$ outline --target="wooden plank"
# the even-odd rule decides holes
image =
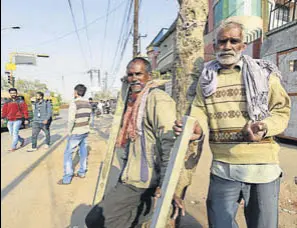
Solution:
[[[181,170],[184,164],[184,160],[188,147],[190,139],[193,133],[194,124],[196,119],[188,116],[184,116],[182,121],[183,123],[183,128],[182,135],[178,136],[171,153],[170,160],[168,165],[163,183],[161,189],[161,197],[157,201],[156,207],[152,219],[151,228],[165,228],[166,226],[167,220],[171,205],[173,196],[178,182]]]
[[[109,175],[113,161],[115,151],[116,141],[119,132],[125,105],[127,99],[129,88],[128,86],[123,83],[121,94],[119,95],[115,113],[114,115],[113,122],[110,133],[108,141],[108,149],[106,153],[105,159],[103,163],[102,167],[99,172],[98,178],[93,201],[93,204],[97,204],[97,203],[101,202],[105,193],[108,181]]]
[[[284,134],[280,134],[280,135],[275,136],[279,138],[291,140],[297,142],[297,138],[289,136],[285,136]]]

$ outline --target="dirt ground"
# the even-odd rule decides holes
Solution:
[[[43,150],[33,153],[27,153],[19,150],[1,157],[1,227],[8,228],[84,228],[84,219],[91,207],[93,199],[99,166],[104,157],[107,146],[108,131],[111,124],[111,117],[107,117],[100,124],[100,130],[90,135],[88,139],[89,145],[88,171],[86,179],[74,178],[71,185],[60,186],[56,184],[63,174],[63,153],[67,141],[63,141],[56,149],[47,151]],[[282,144],[280,155],[281,166],[284,170],[284,174],[281,185],[280,204],[280,228],[286,228],[297,227],[297,210],[297,186],[294,182],[294,176],[297,176],[297,169],[296,165],[297,157],[297,146]],[[194,176],[192,185],[189,187],[186,199],[187,211],[202,225],[197,227],[208,227],[206,213],[205,200],[207,195],[209,172],[209,167],[211,159],[211,155],[209,149],[204,151]],[[241,206],[237,217],[240,228],[246,227]],[[76,164],[78,162],[77,156],[73,158]],[[190,226],[184,225],[185,228]],[[99,119],[95,122],[99,123]]]
[[[5,155],[5,162],[1,161],[1,227],[6,228],[74,228],[84,228],[84,219],[91,207],[93,199],[100,161],[102,161],[106,150],[106,141],[96,133],[89,136],[88,141],[89,149],[88,170],[86,179],[73,178],[71,185],[57,185],[58,180],[62,178],[63,172],[63,153],[66,146],[66,140],[58,146],[55,150],[47,152],[41,150],[36,153],[27,153],[23,151],[17,151],[12,154]],[[74,155],[74,164],[78,164],[78,156]],[[76,165],[77,170],[80,165]]]

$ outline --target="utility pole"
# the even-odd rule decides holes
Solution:
[[[104,92],[108,91],[107,90],[108,77],[108,73],[106,72],[105,71],[104,84],[103,82],[104,88]]]
[[[138,39],[139,37],[139,50],[138,55],[141,55],[141,50],[142,52],[141,47],[141,38],[146,38],[147,36],[147,34],[143,35],[139,34]]]
[[[137,56],[138,52],[138,45],[139,31],[138,33],[139,27],[139,23],[138,25],[139,19],[138,20],[139,16],[139,0],[134,0],[134,23],[133,40],[133,58]]]
[[[90,78],[91,86],[93,83],[93,75],[96,74],[97,74],[98,82],[99,87],[100,85],[100,69],[90,69],[90,70],[86,72],[89,74],[90,74]]]
[[[98,73],[97,77],[98,81],[97,80],[98,86],[99,88],[101,84],[100,71],[99,69],[98,72],[96,73]]]

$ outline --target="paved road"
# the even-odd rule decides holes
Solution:
[[[57,117],[57,119],[52,122],[51,129],[51,143],[54,144],[62,138],[66,133],[65,129],[67,122],[67,114],[68,114],[67,110],[61,110],[60,114],[61,115]],[[1,133],[1,158],[4,159],[4,157],[9,154],[8,150],[10,147],[11,142],[11,138],[8,131],[6,130],[2,132]],[[32,131],[32,128],[28,128],[24,129],[20,129],[20,135],[26,139],[26,146],[16,151],[15,153],[24,152],[30,147]],[[41,132],[38,139],[38,147],[43,146],[44,144],[44,134]]]

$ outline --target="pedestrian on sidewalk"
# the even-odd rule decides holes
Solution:
[[[18,93],[16,88],[9,88],[9,93],[11,97],[3,106],[2,111],[1,122],[3,123],[6,118],[8,121],[7,125],[9,132],[12,137],[12,142],[10,151],[12,152],[16,150],[18,142],[20,142],[20,147],[23,147],[25,143],[25,139],[20,136],[19,134],[19,130],[23,122],[26,126],[29,123],[28,118],[28,109],[27,105],[24,100],[18,97]]]
[[[255,59],[242,54],[246,46],[244,42],[244,29],[242,25],[236,22],[225,22],[218,30],[215,42],[216,60],[206,63],[197,87],[197,93],[192,106],[191,115],[197,119],[200,125],[195,128],[194,135],[197,139],[209,130],[209,142],[213,157],[211,168],[210,183],[207,200],[207,208],[209,227],[224,228],[234,228],[238,227],[235,219],[240,202],[244,199],[244,208],[247,228],[278,228],[278,206],[281,171],[278,155],[280,146],[274,141],[273,137],[283,132],[288,124],[290,113],[290,98],[281,84],[281,74],[275,65],[270,62],[259,59]],[[176,122],[175,130],[178,135],[181,131],[181,123]]]
[[[100,113],[100,115],[103,115],[104,114],[104,110],[102,109],[104,109],[103,104],[103,100],[100,100],[98,103],[98,109]]]
[[[86,218],[86,224],[88,228],[94,228],[105,227],[109,228],[128,227],[133,227],[148,221],[152,215],[154,204],[154,196],[158,196],[165,174],[168,163],[170,158],[171,150],[174,144],[175,138],[172,128],[176,115],[176,109],[174,100],[165,92],[157,88],[159,86],[152,80],[151,71],[152,71],[150,63],[145,59],[140,57],[136,57],[127,64],[127,80],[130,86],[130,91],[128,99],[125,105],[125,112],[122,118],[122,125],[117,139],[116,148],[123,154],[122,159],[123,167],[121,174],[115,187],[104,196],[103,201],[94,207],[88,214]]]
[[[74,101],[70,104],[69,108],[68,121],[68,140],[66,148],[64,152],[64,175],[62,179],[57,183],[65,185],[70,184],[74,175],[73,165],[72,155],[76,147],[79,147],[80,165],[79,170],[75,176],[82,178],[84,178],[86,174],[87,170],[87,158],[88,154],[87,147],[87,139],[90,129],[90,119],[92,108],[88,101],[88,100],[83,99],[87,89],[83,84],[77,84],[74,89]]]
[[[37,150],[37,142],[40,131],[43,131],[45,135],[46,140],[45,149],[49,148],[50,144],[50,125],[52,121],[52,106],[49,100],[44,100],[44,93],[42,92],[37,92],[36,95],[36,101],[34,105],[33,119],[32,126],[32,144],[31,148],[26,151],[29,152],[33,152]]]
[[[97,108],[97,103],[92,100],[94,99],[90,97],[89,99],[89,103],[90,103],[92,109],[91,116],[91,128],[94,128],[94,124]]]

